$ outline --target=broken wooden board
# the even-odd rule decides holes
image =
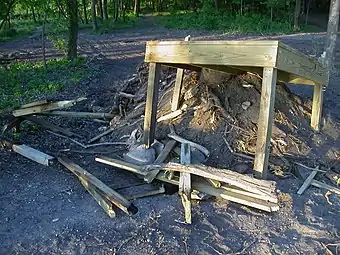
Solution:
[[[185,173],[181,172],[180,174],[179,185],[179,194],[181,197],[182,203],[184,208],[185,216],[185,220],[187,224],[191,224],[192,219],[191,212],[191,177],[190,173]],[[181,144],[181,156],[180,160],[182,165],[187,165],[191,163],[191,152],[190,145],[186,143],[182,143],[184,144]]]
[[[45,128],[57,133],[61,133],[65,135],[66,136],[73,137],[73,136],[77,137],[81,137],[79,135],[72,132],[66,129],[62,128],[47,121],[43,119],[35,117],[36,116],[23,116],[22,118],[28,121],[35,123],[44,127]]]
[[[58,116],[72,118],[86,118],[105,119],[111,119],[115,117],[116,116],[115,114],[105,113],[84,112],[79,112],[63,111],[52,111],[48,112],[44,112],[38,113],[42,115],[53,116]]]
[[[21,108],[14,110],[12,113],[14,117],[30,115],[39,113],[49,111],[66,108],[70,107],[78,103],[79,102],[86,100],[86,98],[77,98],[79,99],[71,100],[60,101],[48,103],[38,105],[34,105],[29,107]]]
[[[90,184],[87,180],[83,179],[80,175],[80,177],[78,177],[81,183],[84,187],[95,200],[103,209],[110,218],[112,218],[116,217],[116,214],[112,207],[112,206],[111,202],[104,197],[98,192],[94,186]]]
[[[60,158],[62,157],[57,157],[58,161],[74,174],[78,177],[82,177],[81,178],[97,188],[106,198],[123,211],[130,216],[136,214],[138,210],[133,204],[121,195],[106,185],[90,173],[84,169],[67,158],[66,157]]]
[[[306,179],[303,184],[299,189],[297,192],[298,195],[302,195],[304,191],[308,188],[313,180],[313,179],[316,175],[318,172],[318,166],[317,169],[311,172],[311,173]]]
[[[164,162],[174,147],[176,146],[177,142],[178,141],[172,140],[171,140],[167,142],[164,148],[158,156],[155,161],[154,164],[159,164]],[[148,172],[144,178],[144,181],[148,182],[146,183],[151,183],[155,178],[158,175],[159,171],[160,170],[156,169]]]
[[[189,165],[184,166],[180,164],[171,162],[166,164],[153,166],[151,165],[144,166],[144,168],[149,169],[155,168],[161,169],[170,172],[181,172],[188,173],[226,183],[242,189],[246,191],[265,196],[270,196],[275,197],[274,192],[276,183],[272,181],[260,180],[229,170],[225,169],[220,169],[212,167],[199,164],[195,164]]]
[[[212,196],[218,197],[237,203],[251,207],[268,212],[273,212],[279,210],[279,206],[275,203],[270,202],[250,197],[240,194],[235,193],[231,191],[215,188],[208,184],[205,179],[198,177],[198,179],[192,180],[192,189],[197,191],[203,192]],[[97,157],[94,159],[98,162],[129,171],[145,177],[146,173],[141,166],[134,165],[123,161],[110,158],[102,156],[103,157]],[[165,172],[162,170],[156,177],[158,180],[172,184],[179,185],[179,180],[174,179],[169,179],[165,176]]]
[[[340,195],[340,189],[335,187],[331,185],[326,184],[316,180],[312,180],[311,185],[315,187],[321,188],[329,190],[329,191],[334,193]]]
[[[54,158],[54,157],[39,151],[24,144],[20,145],[13,144],[12,149],[17,153],[38,163],[43,165],[47,166],[51,165],[52,161]]]

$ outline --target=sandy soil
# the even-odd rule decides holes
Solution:
[[[193,206],[193,224],[189,226],[183,224],[183,213],[180,200],[177,194],[156,196],[133,201],[140,211],[136,215],[129,217],[118,211],[116,219],[109,219],[73,175],[60,166],[44,167],[6,150],[0,148],[0,219],[0,254],[326,254],[323,244],[339,243],[340,215],[340,196],[331,195],[330,199],[333,204],[329,204],[324,196],[327,191],[310,187],[302,196],[297,196],[296,192],[303,181],[292,178],[277,180],[280,191],[280,212],[268,214],[224,201],[202,202]],[[170,30],[157,26],[148,20],[140,27],[110,33],[103,35],[90,35],[82,30],[79,37],[79,49],[82,54],[93,57],[96,64],[102,71],[100,76],[86,82],[65,89],[57,98],[73,98],[82,95],[88,95],[89,100],[102,100],[104,107],[107,91],[114,91],[121,82],[135,72],[136,65],[143,61],[145,42],[149,40],[164,39],[168,40],[181,39],[190,33],[192,40],[217,39],[249,39],[255,36],[231,36],[203,31]],[[140,179],[130,174],[95,162],[92,155],[72,155],[74,160],[110,186],[117,189],[124,186],[140,183]],[[23,142],[46,152],[54,152],[61,148],[67,148],[71,145],[62,138],[57,138],[42,129],[38,131],[27,124],[22,133]],[[321,55],[324,38],[323,34],[306,34],[275,37],[257,37],[264,39],[278,39],[304,53]],[[39,38],[33,37],[14,42],[0,44],[0,54],[13,53],[19,58],[39,58],[41,51]],[[336,122],[340,122],[340,92],[338,84],[340,79],[334,74],[325,96],[325,116]],[[81,134],[85,140],[100,133],[101,124],[90,121],[71,120],[62,122],[57,120],[61,125]],[[312,88],[308,86],[291,86],[292,90],[303,97],[311,98]],[[137,187],[129,190],[120,189],[121,194],[130,194],[139,190]],[[333,246],[329,246],[335,255],[340,253]],[[304,177],[310,172],[300,170]],[[48,54],[57,55],[51,48]],[[339,147],[339,140],[333,145]],[[110,156],[115,157],[114,151]]]

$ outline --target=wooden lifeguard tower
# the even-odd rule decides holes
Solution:
[[[265,179],[267,174],[273,118],[276,86],[277,81],[295,84],[314,86],[311,125],[315,130],[319,131],[323,102],[323,88],[327,83],[326,70],[317,60],[302,53],[278,41],[256,40],[248,41],[147,41],[145,61],[150,63],[144,125],[144,142],[147,148],[154,142],[155,134],[160,71],[161,64],[177,68],[198,71],[204,68],[235,74],[247,72],[257,73],[262,76],[262,86],[255,160],[253,168],[257,177]],[[183,73],[178,72],[174,92],[172,104],[172,110],[177,110],[182,82]]]

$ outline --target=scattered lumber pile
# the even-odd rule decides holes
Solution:
[[[191,213],[194,200],[214,197],[224,199],[248,207],[271,213],[279,210],[279,204],[276,183],[272,181],[255,179],[249,169],[254,157],[254,145],[257,125],[254,116],[259,106],[259,77],[250,74],[224,77],[217,77],[207,71],[200,75],[195,72],[183,71],[183,88],[175,111],[171,110],[171,93],[176,81],[176,69],[166,68],[162,69],[157,132],[156,138],[162,150],[156,152],[153,161],[143,165],[139,165],[109,156],[107,146],[119,147],[124,146],[122,150],[111,153],[124,159],[123,151],[128,151],[138,146],[142,138],[140,124],[143,119],[148,69],[148,65],[142,63],[137,70],[137,74],[125,82],[112,98],[112,111],[103,112],[67,111],[64,110],[85,101],[85,97],[73,100],[55,101],[40,100],[8,111],[11,116],[2,131],[0,144],[38,163],[54,167],[56,163],[73,173],[80,183],[111,218],[116,217],[115,207],[130,216],[134,215],[138,210],[131,200],[143,197],[165,193],[165,185],[176,186],[178,194],[182,202],[184,219],[189,225],[193,220]],[[307,145],[312,143],[301,138],[310,137],[307,121],[303,118],[309,115],[309,105],[293,95],[282,85],[278,86],[279,99],[275,114],[276,118],[272,140],[273,149],[270,158],[272,173],[287,178],[293,174],[296,169],[298,156],[302,155],[312,163],[317,162],[314,155],[307,154],[313,150]],[[157,184],[161,185],[159,189],[135,194],[123,195],[100,180],[77,162],[69,157],[71,153],[87,155],[97,162],[133,173],[141,177],[146,185]],[[56,148],[54,152],[42,149],[45,153],[20,142],[3,139],[10,130],[20,130],[20,124],[25,121],[34,123],[48,130],[46,134],[64,139],[81,149],[77,150]],[[107,124],[106,128],[96,134],[89,132],[92,137],[84,137],[82,133],[59,126],[48,121],[51,116],[62,118],[86,119]],[[322,163],[319,168],[309,167],[299,163],[301,167],[311,170],[312,174],[305,180],[299,194],[311,186],[327,189],[333,193],[339,194],[338,187],[313,179],[332,172]],[[340,180],[337,175],[328,177],[332,180]],[[106,147],[101,151],[92,150],[96,147]],[[219,81],[209,83],[214,78]],[[300,137],[300,132],[307,132]],[[278,174],[275,166],[279,166]],[[287,112],[288,107],[293,110]]]

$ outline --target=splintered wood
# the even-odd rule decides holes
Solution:
[[[213,196],[218,197],[237,203],[268,212],[273,212],[279,210],[277,194],[276,193],[276,183],[272,181],[261,180],[225,169],[220,169],[209,167],[202,165],[184,165],[176,163],[171,163],[156,165],[139,166],[122,161],[103,156],[94,158],[96,161],[108,165],[126,170],[142,176],[146,176],[148,172],[158,168],[159,172],[156,178],[158,180],[180,186],[180,182],[178,176],[168,179],[166,173],[174,171],[181,173],[187,173],[191,175],[191,189],[199,191]],[[208,183],[206,178],[210,178],[221,182],[221,187],[217,188]]]
[[[179,194],[181,197],[182,202],[184,209],[185,215],[185,219],[186,223],[191,224],[191,190],[191,177],[190,173],[182,172],[180,172],[179,187]],[[186,143],[182,143],[181,146],[181,164],[186,165],[190,164],[191,162],[191,154],[190,145]]]

